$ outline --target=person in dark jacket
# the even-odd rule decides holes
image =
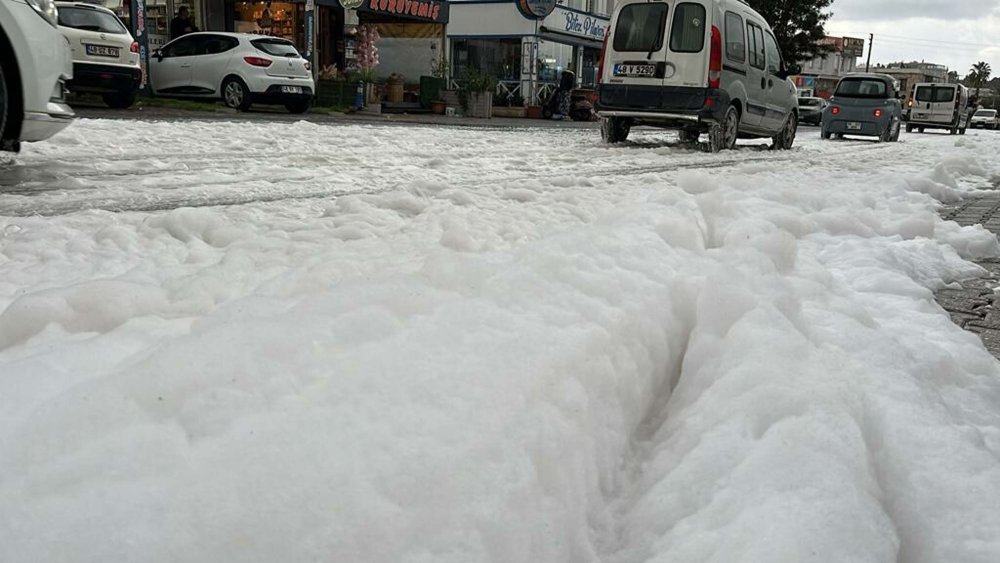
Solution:
[[[189,9],[185,6],[181,6],[178,11],[176,17],[171,20],[170,29],[170,38],[173,40],[184,35],[198,31],[190,17]]]

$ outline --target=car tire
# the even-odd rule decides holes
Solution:
[[[0,62],[0,141],[4,140],[4,133],[6,130],[6,126],[8,119],[9,107],[10,107],[7,83],[2,59]]]
[[[134,92],[120,92],[116,93],[103,94],[102,98],[105,104],[112,109],[129,109],[135,102],[136,96]]]
[[[830,140],[832,135],[829,131],[824,130],[822,131],[821,132],[821,138],[824,140]]]
[[[249,90],[240,78],[230,77],[223,82],[222,88],[223,100],[226,106],[239,111],[248,111],[252,103]]]
[[[684,144],[694,144],[698,142],[700,137],[700,131],[695,130],[682,129],[678,131],[678,137],[680,142]]]
[[[310,109],[311,105],[311,100],[306,99],[304,100],[299,100],[289,101],[284,104],[285,109],[293,114],[304,114]]]
[[[965,135],[967,130],[966,128],[960,128],[959,130],[959,134],[961,135]]]
[[[602,139],[607,143],[612,144],[617,144],[626,141],[630,133],[631,123],[627,118],[617,117],[608,117],[602,119],[601,130]]]
[[[798,127],[798,118],[795,112],[791,112],[780,131],[776,136],[772,138],[772,148],[775,150],[790,150],[793,146]]]
[[[902,125],[901,123],[897,123],[895,128],[889,140],[891,142],[898,142],[901,135]]]
[[[914,131],[914,127],[913,126],[908,124],[907,126],[906,124],[906,131],[907,133],[911,133]]]
[[[922,134],[925,133],[925,128],[921,127],[918,130],[918,132]]]

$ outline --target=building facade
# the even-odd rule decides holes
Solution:
[[[800,75],[792,77],[799,91],[799,96],[814,96],[828,99],[832,96],[838,82],[842,76],[865,70],[858,67],[858,59],[861,55],[864,45],[864,40],[856,38],[840,37],[827,37],[820,43],[832,47],[832,52],[824,56],[816,58],[803,64]]]

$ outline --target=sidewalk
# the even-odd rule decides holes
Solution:
[[[132,108],[125,110],[113,110],[94,105],[73,106],[79,118],[109,119],[160,120],[168,121],[199,120],[297,122],[302,120],[318,123],[336,124],[419,125],[497,129],[518,128],[573,129],[598,129],[599,122],[584,122],[505,118],[481,119],[428,114],[378,114],[361,112],[355,113],[330,113],[314,112],[298,115],[289,114],[283,110],[268,107],[252,108],[250,112],[239,112],[217,104],[212,111],[205,111],[145,106],[140,101]]]
[[[984,277],[963,282],[962,289],[948,289],[937,292],[936,299],[941,306],[949,312],[954,322],[966,330],[979,334],[988,350],[1000,360],[1000,302],[993,289],[1000,287],[1000,260],[993,259],[977,262],[988,272]],[[993,234],[1000,234],[1000,191],[988,191],[982,195],[945,208],[940,212],[943,218],[954,221],[963,226],[982,225]]]

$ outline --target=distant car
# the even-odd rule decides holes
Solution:
[[[822,120],[823,112],[828,104],[825,99],[817,97],[798,97],[798,105],[800,118],[800,122],[804,124],[809,124],[819,126]]]
[[[917,129],[921,134],[927,129],[944,129],[949,131],[952,135],[965,133],[969,123],[969,90],[961,84],[933,83],[919,83],[914,85],[911,100],[910,116],[906,127],[907,133]]]
[[[282,104],[292,113],[308,112],[315,87],[309,62],[303,58],[292,43],[284,39],[248,34],[226,33],[194,33],[180,37],[154,52],[149,65],[149,77],[153,90],[157,95],[190,98],[222,99],[227,106],[245,112],[255,103]]]
[[[139,46],[113,11],[103,7],[79,2],[57,2],[59,29],[69,42],[73,56],[73,79],[67,84],[72,93],[93,93],[101,95],[105,104],[112,108],[127,108],[133,105],[141,84],[142,74],[139,58]]]
[[[898,142],[902,125],[902,108],[896,94],[896,82],[891,76],[880,74],[852,74],[841,79],[831,100],[823,115],[821,137],[826,140],[834,136],[839,138],[848,135],[872,136],[878,138],[880,142]]]
[[[69,47],[57,28],[57,8],[52,0],[0,0],[0,150],[19,151],[21,142],[43,141],[71,124],[74,116],[72,109],[65,102],[65,82],[73,75]]]
[[[970,127],[975,128],[980,128],[996,130],[1000,128],[1000,115],[997,110],[988,109],[984,109],[975,112],[970,122]]]

